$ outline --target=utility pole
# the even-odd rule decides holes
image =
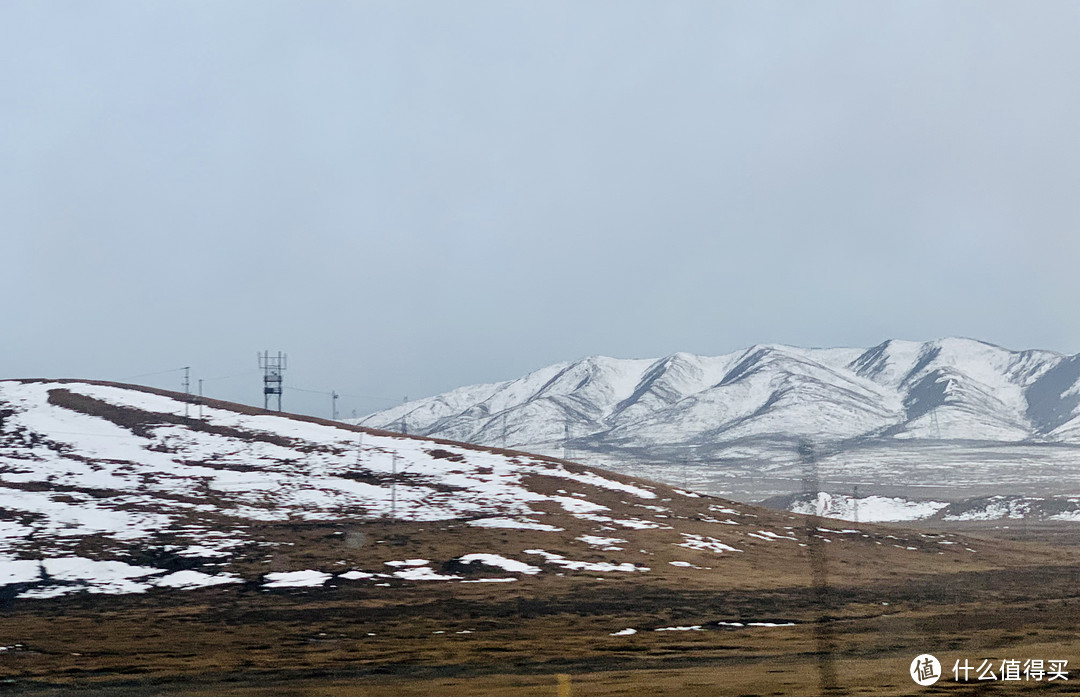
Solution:
[[[190,395],[190,366],[188,366],[183,368],[184,372],[183,385],[185,395]],[[189,416],[189,407],[188,400],[185,398],[185,418]]]
[[[200,420],[203,419],[203,378],[198,379],[199,412],[199,416]]]
[[[396,521],[396,484],[397,462],[398,456],[395,451],[392,455],[392,468],[391,491],[391,519]]]
[[[336,392],[332,390],[331,394],[332,400],[332,420],[338,420],[337,401],[339,396]]]
[[[857,523],[859,522],[859,509],[858,488],[858,484],[855,484],[853,490],[853,514],[854,522]]]
[[[829,611],[832,596],[828,580],[829,561],[827,555],[827,545],[823,544],[819,528],[821,511],[817,506],[819,487],[818,457],[812,442],[804,440],[799,443],[798,450],[803,470],[803,491],[816,503],[813,512],[804,518],[807,551],[809,555],[813,600],[820,614],[814,628],[814,635],[818,659],[819,693],[823,695],[842,694],[839,690],[834,660],[837,649],[835,631]]]

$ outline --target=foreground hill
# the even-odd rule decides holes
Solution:
[[[822,446],[821,472],[827,489],[850,494],[852,483],[870,484],[863,492],[918,497],[929,486],[940,486],[949,501],[994,494],[1061,495],[1059,481],[1077,481],[1080,446],[1080,357],[1038,350],[1012,351],[979,341],[952,338],[923,343],[891,340],[870,349],[808,349],[766,344],[716,358],[679,353],[661,359],[631,360],[597,357],[546,367],[517,380],[469,387],[399,406],[356,420],[360,424],[487,445],[507,446],[555,454],[571,452],[574,459],[666,481],[686,480],[705,490],[752,500],[793,493],[791,482],[799,480],[795,443],[807,439]]]
[[[0,680],[27,695],[69,688],[84,694],[389,694],[549,694],[572,673],[576,694],[638,692],[645,679],[655,694],[754,692],[804,693],[819,686],[877,685],[885,692],[907,692],[907,661],[931,640],[952,634],[954,612],[979,625],[948,641],[952,651],[996,641],[1014,629],[1020,606],[1034,625],[1019,646],[1031,650],[1077,617],[1061,601],[1069,595],[1076,561],[1073,550],[860,524],[845,524],[749,506],[542,456],[383,432],[212,401],[197,405],[186,395],[105,383],[33,380],[0,382]],[[777,664],[768,677],[746,678],[744,668],[769,656]],[[831,669],[813,656],[837,660]]]
[[[214,402],[195,404],[188,396],[102,383],[66,381],[0,381],[0,584],[16,599],[48,598],[77,593],[139,593],[154,589],[259,582],[266,586],[309,585],[330,580],[461,580],[466,568],[515,569],[498,580],[508,582],[526,575],[609,572],[652,573],[677,561],[692,569],[716,555],[730,569],[761,568],[783,558],[776,547],[796,547],[796,517],[767,514],[674,488],[541,456],[382,432]],[[446,539],[457,539],[422,564],[396,558],[395,545],[378,549],[359,530],[378,524],[389,531],[405,524],[446,525]],[[324,546],[333,551],[316,569],[280,561],[298,554],[274,535],[314,524],[341,538],[306,542],[301,558]],[[964,547],[924,537],[897,547],[968,560]],[[837,541],[870,544],[874,536],[853,530],[837,533]],[[289,565],[290,578],[259,564]],[[506,547],[510,530],[523,548]],[[493,553],[513,555],[492,566]]]

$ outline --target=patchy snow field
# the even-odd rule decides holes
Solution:
[[[130,563],[138,551],[152,546],[167,556],[222,566],[234,555],[262,544],[250,536],[249,524],[263,522],[404,519],[415,521],[465,520],[473,527],[559,533],[564,528],[543,521],[551,505],[571,515],[643,530],[662,526],[649,520],[609,518],[608,507],[589,499],[602,490],[645,505],[658,497],[652,490],[619,478],[524,454],[512,455],[388,434],[359,433],[354,428],[265,413],[247,413],[210,404],[199,408],[175,396],[105,384],[58,381],[0,381],[0,585],[17,586],[19,597],[50,597],[81,591],[96,593],[142,593],[154,588],[189,589],[234,583],[240,579],[213,569],[169,569]],[[403,562],[389,574],[354,569],[343,579],[384,578],[411,581],[456,581],[462,577],[437,571],[424,563]],[[264,588],[320,587],[333,577],[324,570],[265,573]],[[537,574],[540,567],[478,551],[461,562],[475,561],[513,573]],[[84,558],[74,552],[87,537],[96,540],[102,558]],[[546,561],[570,569],[594,570],[589,563],[569,561],[555,554]],[[563,488],[546,494],[532,482],[560,481]],[[595,565],[606,570],[639,570],[634,564]]]
[[[597,581],[669,573],[691,578],[721,575],[726,564],[744,564],[757,553],[769,558],[803,543],[790,514],[755,512],[692,492],[639,481],[543,457],[381,432],[361,432],[350,426],[212,402],[198,407],[179,395],[76,381],[0,381],[0,593],[9,598],[48,599],[77,593],[114,594],[188,591],[238,586],[266,593],[305,594],[366,586],[394,588],[441,584],[542,583],[554,577],[581,573]],[[844,530],[823,539],[847,544],[886,545],[936,554],[955,548],[913,539],[885,540]],[[436,543],[410,548],[397,523],[438,531]],[[870,499],[860,502],[864,520],[884,516],[901,505]],[[815,503],[825,510],[843,512],[843,500],[824,498]],[[367,539],[376,528],[385,539]]]

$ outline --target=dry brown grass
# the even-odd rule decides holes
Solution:
[[[364,695],[555,695],[558,673],[571,675],[572,695],[814,694],[818,689],[818,630],[827,615],[837,683],[845,694],[911,694],[907,665],[918,652],[934,652],[951,668],[953,658],[1073,658],[1080,647],[1075,629],[1080,620],[1079,567],[1070,549],[1056,559],[1049,549],[978,539],[987,553],[952,557],[861,542],[833,543],[829,592],[823,601],[809,585],[801,547],[766,542],[741,554],[714,555],[673,547],[668,530],[626,531],[642,549],[655,549],[652,573],[544,575],[508,584],[404,583],[385,588],[365,582],[335,582],[337,587],[266,592],[254,586],[116,597],[86,596],[55,602],[16,603],[4,610],[0,645],[24,644],[23,649],[0,654],[0,673],[14,692],[45,695],[55,690],[105,694]],[[377,523],[365,531],[369,544],[349,550],[327,525],[268,526],[263,535],[295,542],[290,564],[305,567],[347,557],[348,565],[375,569],[382,561],[417,556],[438,560],[485,548],[521,558],[520,550],[540,543],[545,533],[476,529],[462,525]],[[707,624],[720,620],[789,620],[796,626],[675,632],[648,631],[662,626]],[[1048,684],[983,684],[980,693],[1048,690]],[[595,553],[576,547],[561,550],[574,558],[636,560],[633,554]],[[712,572],[668,566],[669,556],[714,566]],[[787,522],[787,515],[758,512],[760,524]],[[975,686],[938,683],[944,691],[974,694]],[[634,636],[609,636],[626,626],[640,629]],[[890,529],[863,525],[875,534],[902,536]],[[1055,682],[1055,693],[1072,687]]]
[[[203,695],[555,695],[561,689],[556,675],[568,675],[572,695],[782,695],[819,693],[823,664],[832,668],[837,694],[894,695],[919,691],[906,672],[913,656],[934,652],[948,668],[955,658],[1080,659],[1080,556],[1072,526],[1047,526],[1008,530],[968,524],[962,537],[941,538],[942,532],[842,523],[859,533],[822,532],[814,541],[804,517],[707,498],[685,498],[669,487],[604,473],[607,477],[652,487],[666,513],[643,508],[619,493],[574,482],[573,490],[610,509],[607,516],[648,520],[665,527],[637,530],[577,518],[552,505],[542,521],[564,528],[560,533],[472,527],[465,521],[420,522],[254,523],[246,532],[256,543],[241,549],[225,569],[249,580],[244,586],[126,596],[79,595],[48,601],[13,600],[0,606],[0,646],[17,647],[0,653],[0,690],[15,694]],[[545,567],[545,573],[504,584],[389,581],[390,587],[336,579],[323,588],[267,590],[259,583],[266,572],[301,569],[386,571],[385,562],[418,557],[431,560],[433,569],[475,575],[506,576],[453,565],[455,557],[489,551]],[[1080,677],[1068,683],[941,683],[922,692],[968,694],[1080,691]],[[589,562],[631,563],[651,568],[647,573],[564,572],[523,551],[534,547]],[[687,534],[715,538],[742,551],[718,553],[684,548]],[[569,487],[568,480],[536,475],[529,479],[530,489],[548,494]],[[623,538],[622,549],[605,551],[575,539],[586,534]],[[795,621],[789,627],[721,628],[717,621]],[[811,584],[811,549],[823,555],[824,585]],[[103,408],[93,400],[68,400],[65,406],[91,411]],[[672,625],[703,625],[704,631],[652,632]],[[148,416],[112,410],[107,415],[123,423]],[[215,406],[255,414],[262,410],[206,400]],[[627,626],[640,630],[633,636],[610,636]],[[759,530],[795,539],[756,538]]]

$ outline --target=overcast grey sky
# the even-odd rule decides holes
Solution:
[[[669,2],[400,2],[24,2],[0,4],[0,247],[3,275],[0,375],[118,379],[190,364],[196,377],[214,378],[252,371],[259,349],[290,353],[286,385],[392,399],[428,396],[460,385],[512,378],[549,363],[595,354],[650,358],[680,350],[715,355],[765,341],[808,346],[873,345],[887,338],[976,337],[1011,347],[1080,352],[1080,136],[1080,2]],[[250,403],[259,400],[259,375],[206,382],[208,394]],[[285,395],[287,408],[326,413],[328,399],[299,392]],[[340,407],[365,413],[390,404],[348,397]],[[174,373],[140,379],[175,389],[180,378]]]

